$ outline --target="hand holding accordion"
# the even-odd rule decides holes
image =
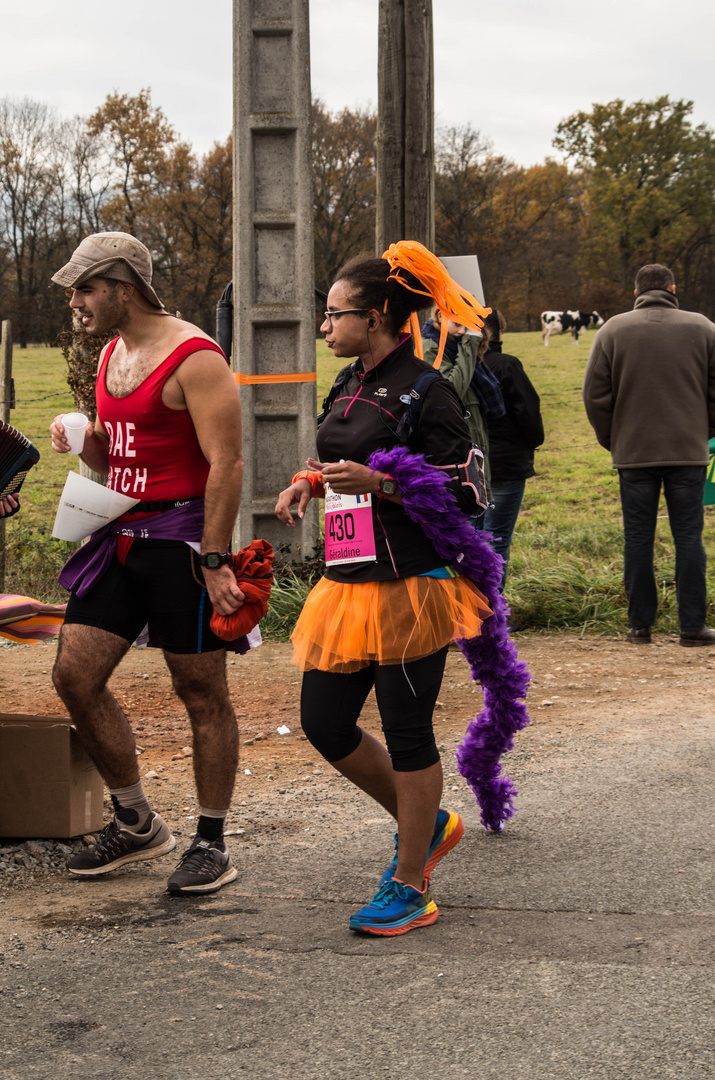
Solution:
[[[0,501],[3,505],[5,519],[15,514],[20,508],[18,493],[31,467],[39,461],[40,453],[25,436],[5,422],[0,421]],[[14,496],[15,507],[9,500],[9,496]]]

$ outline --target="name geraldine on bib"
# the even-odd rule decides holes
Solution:
[[[336,494],[326,482],[325,487],[325,558],[326,566],[377,561],[372,513],[372,494]]]

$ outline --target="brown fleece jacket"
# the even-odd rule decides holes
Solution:
[[[638,296],[633,311],[611,317],[595,336],[585,374],[583,393],[586,412],[600,445],[611,451],[614,468],[708,465],[708,439],[715,434],[715,324],[700,314],[680,310],[675,295],[665,290],[651,290]]]

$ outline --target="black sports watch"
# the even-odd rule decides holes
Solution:
[[[394,478],[388,474],[385,474],[379,482],[378,489],[378,497],[387,497],[395,495],[398,490],[398,485]]]
[[[227,563],[229,559],[228,554],[216,552],[211,552],[199,555],[199,562],[202,567],[211,569],[215,569]]]

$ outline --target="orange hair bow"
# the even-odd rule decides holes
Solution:
[[[387,279],[398,281],[402,286],[415,293],[431,298],[442,315],[439,348],[433,367],[439,368],[442,360],[447,334],[447,321],[451,320],[477,332],[482,328],[484,318],[491,312],[491,308],[484,308],[474,296],[455,282],[439,259],[422,244],[416,241],[400,241],[391,245],[381,256],[389,262],[391,272]],[[409,319],[417,352],[422,359],[421,338],[417,316],[414,312]],[[409,271],[424,287],[420,290],[409,284],[400,273],[401,270]]]

